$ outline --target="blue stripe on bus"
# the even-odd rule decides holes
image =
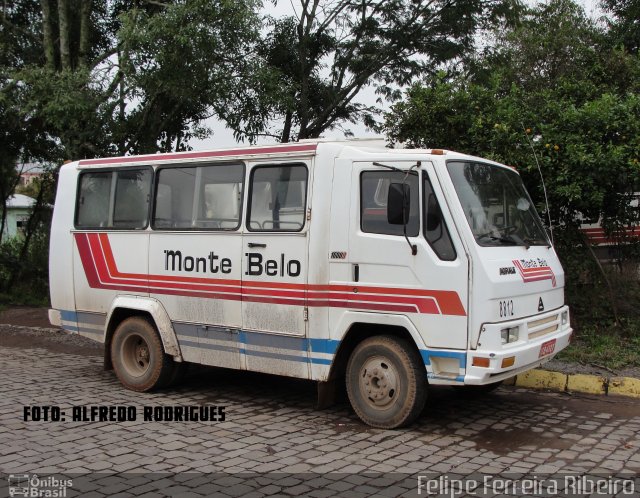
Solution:
[[[466,360],[467,356],[466,352],[447,351],[437,350],[420,350],[421,355],[425,365],[431,366],[431,362],[430,357],[454,358],[458,360],[460,368],[466,368]]]
[[[314,357],[309,355],[316,353],[335,355],[340,344],[339,340],[288,336],[221,327],[207,326],[172,321],[180,346],[200,348],[229,352],[236,352],[252,356],[258,356],[286,361],[294,361],[322,365],[331,365],[332,359]],[[99,331],[81,326],[87,324],[103,324],[107,316],[100,314],[85,313],[66,310],[60,310],[62,322],[75,322],[74,324],[63,323],[62,328],[69,331],[101,335]],[[430,357],[453,358],[458,360],[461,369],[466,367],[467,352],[426,349],[420,349],[420,353],[426,367],[431,365]],[[303,353],[299,355],[247,349],[247,345],[277,348],[287,351]],[[221,345],[197,342],[198,338],[205,338],[223,341],[229,344]],[[459,376],[454,380],[462,381],[464,376]],[[237,338],[233,337],[233,332],[237,333]]]
[[[73,321],[73,322],[77,321],[77,314],[75,311],[61,310],[60,309],[61,319],[64,321]]]

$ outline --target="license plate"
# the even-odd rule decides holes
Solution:
[[[550,354],[554,351],[556,343],[556,339],[554,339],[543,343],[540,348],[539,354],[539,358]]]

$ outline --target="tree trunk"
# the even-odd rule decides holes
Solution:
[[[80,31],[79,54],[79,64],[87,67],[90,48],[90,36],[91,32],[90,17],[92,5],[92,0],[81,0],[80,21]]]
[[[282,133],[280,143],[288,143],[290,140],[290,135],[292,123],[292,111],[288,110],[286,113],[284,127]]]
[[[3,194],[2,199],[2,213],[0,225],[0,243],[1,243],[4,235],[5,225],[6,225],[7,205],[7,199]]]
[[[125,95],[125,88],[124,75],[122,71],[122,54],[119,48],[117,52],[118,64],[118,113],[119,133],[118,150],[120,155],[126,155],[126,135],[123,131],[125,128],[125,122],[126,116],[125,112],[126,108]]]
[[[60,46],[61,66],[62,70],[71,69],[70,37],[70,30],[71,28],[69,16],[69,0],[58,0],[58,10],[59,32]]]
[[[40,0],[42,10],[43,22],[43,46],[47,68],[54,71],[56,66],[55,61],[55,49],[53,35],[51,13],[51,8],[49,0]]]

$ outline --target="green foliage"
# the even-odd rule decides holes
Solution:
[[[127,100],[136,100],[138,105],[129,105],[131,109],[120,132],[126,135],[127,151],[138,153],[184,149],[191,136],[204,136],[207,131],[198,125],[214,112],[224,117],[229,113],[228,108],[239,100],[249,100],[254,89],[249,85],[256,65],[252,52],[258,34],[259,22],[255,12],[260,4],[254,0],[212,2],[208,0],[191,0],[170,5],[162,13],[152,14],[136,8],[131,9],[119,16],[122,23],[118,35],[121,45],[121,69]],[[248,121],[260,119],[260,115],[245,113],[244,118]]]
[[[609,37],[614,44],[621,44],[627,51],[637,54],[640,47],[640,0],[601,0],[601,6],[612,16],[608,21],[610,29]]]
[[[250,103],[257,99],[252,81],[260,82],[254,54],[260,26],[257,11],[261,5],[258,0],[227,0],[216,2],[205,0],[175,0],[166,3],[92,0],[17,0],[3,9],[3,29],[0,33],[0,48],[7,49],[0,54],[0,124],[6,136],[0,152],[8,164],[15,164],[19,159],[58,162],[89,157],[187,149],[190,137],[208,134],[201,122],[214,115],[233,120],[234,125],[253,128],[265,118]]]
[[[324,2],[319,0],[305,1],[296,6],[297,16],[271,21],[272,28],[258,50],[266,63],[266,92],[261,95],[278,125],[266,127],[261,133],[276,137],[282,141],[318,137],[326,130],[361,120],[369,126],[375,127],[376,108],[358,102],[357,97],[365,87],[374,86],[381,98],[393,99],[398,96],[397,86],[408,84],[415,76],[431,72],[438,65],[458,59],[471,49],[477,32],[492,25],[510,21],[520,7],[518,0],[466,1],[389,0]]]
[[[9,239],[0,244],[0,288],[1,292],[0,301],[11,304],[47,306],[49,298],[48,273],[48,261],[49,233],[48,226],[43,224],[33,236],[26,255],[21,255],[23,240],[19,237]],[[11,285],[9,283],[17,269],[22,277]]]
[[[576,4],[567,0],[557,0],[531,9],[518,27],[501,33],[493,46],[467,65],[467,72],[442,73],[407,90],[405,100],[395,105],[386,117],[386,129],[391,142],[402,141],[414,146],[448,148],[493,159],[517,167],[540,212],[545,212],[544,196],[537,165],[541,168],[548,191],[550,214],[555,230],[556,247],[567,271],[567,291],[569,303],[576,306],[577,319],[611,321],[613,303],[605,298],[606,311],[592,304],[602,296],[606,283],[579,230],[580,217],[601,219],[607,231],[639,222],[639,210],[629,207],[630,194],[640,190],[640,106],[639,88],[640,58],[611,47],[604,34],[587,18]],[[585,304],[582,296],[588,288],[592,290]]]
[[[48,136],[48,150],[44,147],[42,153],[28,154],[42,160],[59,162],[63,159],[72,159],[105,155],[114,151],[110,143],[109,124],[101,108],[104,104],[104,94],[93,86],[91,72],[85,68],[57,71],[42,67],[31,66],[15,73],[15,78],[20,81],[20,92],[16,92],[14,104],[24,118],[42,129],[41,134]]]

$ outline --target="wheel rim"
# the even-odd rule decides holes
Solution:
[[[125,339],[122,348],[122,355],[123,365],[127,373],[132,376],[138,377],[144,375],[150,367],[150,349],[147,343],[143,337],[137,334],[132,334]]]
[[[395,367],[391,361],[383,356],[374,356],[367,359],[361,368],[359,378],[360,390],[366,403],[373,408],[378,409],[386,409],[395,403],[399,396],[400,382],[400,378]]]

